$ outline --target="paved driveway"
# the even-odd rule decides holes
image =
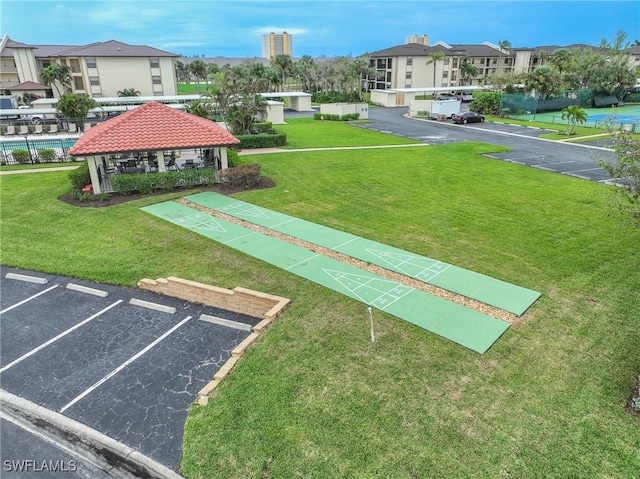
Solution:
[[[53,275],[20,271],[1,267],[0,325],[0,378],[3,389],[87,425],[173,469],[180,465],[183,430],[188,408],[197,397],[197,392],[208,383],[230,356],[231,350],[250,334],[248,330],[214,324],[198,319],[204,314],[233,321],[239,327],[258,324],[259,319],[140,290],[93,283]],[[17,273],[42,279],[42,284],[12,278]]]
[[[457,125],[450,121],[444,122],[410,119],[403,116],[407,111],[407,107],[373,108],[369,110],[369,117],[373,122],[357,124],[361,127],[407,137],[426,143],[436,144],[475,141],[508,146],[513,151],[491,155],[494,158],[558,173],[587,180],[606,183],[611,179],[606,171],[595,164],[596,160],[611,161],[616,157],[611,151],[596,144],[573,144],[544,140],[538,138],[545,130],[487,122],[481,124]]]

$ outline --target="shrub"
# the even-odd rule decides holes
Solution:
[[[499,110],[501,102],[501,92],[478,92],[470,105],[470,110],[482,114],[497,114]]]
[[[231,149],[227,149],[227,160],[229,168],[236,167],[239,163],[239,155],[237,151]]]
[[[251,164],[243,164],[236,167],[219,171],[219,179],[220,183],[245,189],[252,187],[259,183],[261,172],[261,164],[255,163]]]
[[[270,133],[273,128],[272,123],[273,122],[265,121],[263,122],[258,122],[253,124],[253,128],[259,133]]]
[[[113,189],[117,194],[125,196],[136,193],[144,194],[148,194],[154,191],[168,192],[180,188],[188,188],[199,185],[207,185],[216,183],[216,171],[212,169],[197,169],[175,172],[153,173],[127,174],[117,175],[111,177],[111,182]]]
[[[359,113],[355,113],[342,115],[332,114],[314,113],[314,120],[340,121],[358,120],[359,116]]]
[[[91,184],[91,180],[88,165],[86,162],[74,170],[70,171],[69,176],[70,181],[72,185],[72,190],[75,192],[81,192],[86,185]]]
[[[30,161],[29,151],[25,149],[17,149],[12,151],[12,156],[14,160],[18,163],[22,164],[23,163],[29,163]]]
[[[282,146],[286,144],[287,134],[280,132],[265,134],[265,133],[254,135],[235,135],[241,141],[239,147],[243,149],[268,148],[272,148]]]
[[[37,151],[37,156],[41,162],[54,162],[56,159],[56,155],[55,150],[51,149],[40,149],[38,150]]]

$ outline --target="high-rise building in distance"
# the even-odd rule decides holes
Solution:
[[[280,34],[276,34],[272,32],[272,33],[262,35],[262,58],[272,58],[277,55],[287,55],[292,56],[292,36],[286,32]]]

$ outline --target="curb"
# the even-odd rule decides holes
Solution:
[[[0,389],[0,404],[3,413],[21,423],[27,423],[35,427],[46,436],[58,442],[62,441],[81,457],[90,457],[98,459],[106,472],[115,473],[114,477],[131,478],[166,479],[185,479],[172,470],[130,447],[115,440],[94,429],[54,411],[50,410]]]

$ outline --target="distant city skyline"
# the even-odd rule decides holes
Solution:
[[[9,35],[13,40],[29,44],[82,45],[113,40],[135,45],[147,45],[184,56],[229,57],[262,57],[262,34],[288,32],[295,40],[294,56],[355,56],[405,43],[405,37],[428,35],[431,44],[440,41],[456,44],[480,44],[486,41],[496,44],[503,39],[509,41],[514,48],[546,45],[599,44],[602,39],[613,40],[618,31],[624,31],[630,43],[640,38],[640,3],[636,0],[594,1],[556,0],[440,1],[414,1],[350,0],[336,1],[290,0],[269,2],[258,0],[153,0],[2,0],[2,21],[0,33]]]

